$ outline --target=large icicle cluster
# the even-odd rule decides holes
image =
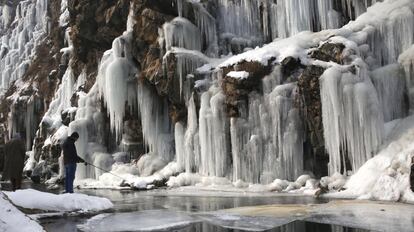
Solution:
[[[356,75],[349,72],[342,73],[341,71],[335,68],[331,68],[326,71],[321,78],[321,93],[323,120],[326,148],[329,154],[330,159],[329,164],[329,170],[331,174],[341,171],[346,171],[346,157],[348,157],[351,165],[348,169],[356,170],[364,164],[368,159],[372,157],[377,147],[382,143],[384,123],[376,91],[370,80],[364,67],[361,68]]]
[[[247,118],[231,118],[231,142],[233,162],[233,180],[237,180],[241,179],[253,183],[269,183],[278,178],[292,180],[296,179],[302,173],[303,159],[303,134],[298,110],[293,107],[294,96],[296,85],[291,83],[282,85],[273,86],[264,86],[264,88],[271,88],[271,92],[265,93],[263,97],[255,93],[249,95],[249,105],[247,114]],[[271,75],[269,78],[279,78]]]
[[[344,23],[344,15],[353,18],[362,14],[373,1],[341,1],[342,12],[336,11],[333,3],[329,1],[296,1],[249,1],[233,2],[222,0],[219,4],[219,15],[226,16],[226,20],[219,20],[217,29],[219,36],[243,48],[262,43],[268,37],[280,38],[296,35],[291,38],[277,41],[268,45],[231,58],[220,64],[221,69],[243,61],[256,61],[266,66],[269,59],[276,58],[277,63],[289,56],[299,58],[303,64],[312,63],[307,56],[309,50],[325,41],[345,44],[345,66],[322,62],[316,63],[328,68],[321,78],[321,87],[323,119],[327,150],[330,155],[329,173],[355,171],[374,155],[384,139],[384,122],[405,116],[404,105],[404,91],[395,92],[386,87],[404,88],[406,83],[396,62],[399,54],[412,44],[412,30],[406,25],[411,25],[412,6],[405,0],[397,1],[385,1],[382,5],[390,5],[385,13],[380,11],[381,6],[375,6],[357,20],[338,30],[326,30],[319,33],[300,32],[304,30],[314,30],[339,27]],[[251,93],[245,110],[241,112],[240,118],[227,118],[224,107],[225,97],[220,89],[221,78],[213,76],[212,87],[200,95],[200,109],[198,116],[191,92],[185,90],[184,99],[188,109],[187,123],[179,122],[175,124],[175,146],[176,160],[182,171],[197,172],[203,175],[226,177],[234,181],[241,179],[253,183],[270,183],[276,178],[295,180],[303,171],[303,130],[298,110],[294,106],[296,87],[294,83],[281,85],[280,71],[276,68],[272,74],[263,79],[263,94]],[[207,23],[193,23],[182,18],[186,16],[186,4],[191,4],[197,13],[195,17],[199,20],[201,16],[211,19],[200,3],[183,1],[179,7],[180,17],[164,25],[163,36],[167,52],[163,59],[168,68],[168,56],[174,54],[177,60],[176,76],[180,84],[180,95],[183,96],[183,87],[190,74],[201,70],[196,68],[210,62],[210,68],[218,64],[200,53],[207,51],[200,41],[215,41],[206,37],[205,28],[214,29]],[[143,132],[148,144],[156,144],[157,135],[144,128]],[[276,12],[278,19],[272,19],[275,14],[268,15],[270,21],[264,22],[262,16],[268,11]],[[192,37],[179,37],[183,31],[192,31]],[[167,129],[169,122],[165,119],[159,122]],[[150,91],[142,85],[139,94]],[[142,121],[150,117],[141,112]],[[401,42],[397,44],[389,43],[394,39]],[[142,125],[153,125],[150,120]],[[407,63],[404,58],[400,58],[401,63]],[[404,28],[397,28],[401,21]],[[172,153],[162,151],[159,155]],[[233,78],[234,72],[226,78]],[[158,136],[164,137],[162,131]],[[395,78],[388,77],[395,74]]]
[[[2,34],[5,34],[1,37],[0,60],[0,68],[1,72],[0,83],[0,95],[3,95],[12,82],[22,77],[26,72],[35,53],[36,45],[37,47],[48,31],[48,20],[47,16],[48,0],[38,0],[34,1],[21,1],[18,5],[16,11],[15,18],[12,18],[13,15],[11,6],[6,5],[2,7],[1,16]],[[10,28],[3,28],[8,26]]]
[[[404,107],[404,97],[406,85],[401,79],[400,67],[393,65],[397,60],[399,55],[414,43],[414,5],[412,1],[403,0],[401,1],[387,1],[375,5],[353,22],[336,32],[338,35],[346,37],[346,42],[340,37],[331,38],[335,40],[342,40],[350,50],[349,57],[354,60],[352,64],[356,67],[356,76],[348,71],[344,72],[335,68],[328,69],[321,79],[321,90],[323,111],[324,129],[327,150],[330,155],[330,173],[346,171],[346,168],[355,171],[376,153],[384,138],[384,120],[388,121],[405,116]],[[357,53],[360,57],[365,58],[365,62],[352,55],[352,51]],[[373,69],[390,64],[372,72],[366,69]],[[347,159],[349,159],[351,167],[346,165]],[[351,33],[347,32],[347,28],[353,31]]]
[[[133,86],[133,81],[136,73],[136,69],[130,59],[130,49],[129,44],[131,34],[127,32],[123,36],[116,38],[113,42],[112,49],[106,52],[99,67],[99,73],[97,78],[100,94],[102,95],[105,102],[110,120],[110,125],[112,130],[116,135],[117,140],[120,141],[122,133],[124,117],[127,101],[131,106],[132,102],[128,102],[128,96],[132,93],[128,93],[128,85],[130,81]]]
[[[299,177],[304,172],[304,145],[306,132],[297,103],[298,95],[297,76],[283,77],[280,65],[285,58],[294,57],[304,66],[315,65],[327,69],[319,79],[325,147],[329,156],[329,171],[335,183],[329,185],[341,188],[346,179],[337,173],[348,174],[356,171],[378,152],[389,133],[386,129],[393,123],[384,124],[407,115],[406,94],[412,113],[414,102],[414,2],[410,0],[342,0],[338,1],[318,0],[219,0],[210,6],[209,1],[179,0],[177,6],[179,15],[159,29],[159,43],[163,57],[164,75],[172,75],[173,90],[179,92],[179,101],[187,107],[187,119],[172,124],[169,115],[169,101],[159,95],[148,83],[135,80],[139,72],[131,56],[132,29],[134,22],[132,13],[128,18],[127,32],[113,41],[112,49],[105,53],[99,66],[97,82],[88,94],[80,93],[76,119],[67,128],[61,127],[68,132],[76,131],[82,135],[76,146],[80,155],[99,166],[112,167],[130,178],[132,173],[150,177],[139,179],[144,185],[180,172],[186,172],[168,182],[173,186],[203,182],[232,184],[236,186],[246,186],[245,182],[267,184],[265,188],[289,191],[305,185],[313,186],[308,177]],[[126,112],[141,121],[143,139],[148,153],[142,156],[137,165],[118,163],[101,144],[107,135],[104,128],[105,118],[100,105],[101,98],[105,105],[111,131],[118,142],[122,141]],[[226,111],[227,97],[222,84],[227,80],[239,84],[257,77],[243,67],[243,62],[257,63],[272,72],[261,79],[257,88],[246,95],[246,99],[236,102],[239,111],[238,117],[229,118]],[[70,107],[70,98],[85,76],[78,77],[78,84],[69,68],[63,78],[61,86],[47,116],[51,119]],[[326,43],[343,44],[345,48],[336,63],[318,60],[309,55]],[[101,178],[102,183],[113,180],[89,167],[82,167],[78,178]],[[61,25],[65,24],[66,0],[62,6]],[[280,179],[294,180],[298,181],[289,183]],[[64,52],[71,52],[70,43]],[[260,48],[251,48],[272,42]],[[6,15],[1,22],[7,22]],[[355,20],[343,26],[350,19]]]
[[[279,38],[286,38],[296,34],[302,31],[317,31],[327,29],[337,28],[345,24],[347,18],[353,19],[365,12],[368,6],[377,2],[368,0],[361,1],[357,0],[328,1],[324,0],[279,0],[275,1],[261,0],[244,0],[240,1],[218,0],[219,28],[220,38],[227,41],[231,46],[253,47],[267,41],[270,41]]]

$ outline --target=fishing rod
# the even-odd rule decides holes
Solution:
[[[122,183],[121,181],[120,186],[126,185],[131,186],[129,183],[125,183],[128,181],[123,178],[109,171],[99,167],[87,162],[85,162],[85,163],[90,165],[96,168],[112,175],[121,179],[122,179]]]

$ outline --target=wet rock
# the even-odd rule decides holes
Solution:
[[[338,43],[325,43],[322,45],[317,49],[311,52],[310,56],[315,59],[325,61],[327,62],[332,61],[341,64],[343,63],[342,59],[343,59],[342,55],[342,51],[345,49],[345,45]]]
[[[248,94],[254,90],[260,91],[261,86],[260,86],[262,78],[267,75],[271,72],[271,65],[272,59],[267,66],[255,61],[251,62],[246,61],[242,61],[232,66],[226,67],[221,70],[223,78],[222,84],[222,88],[226,98],[227,115],[230,117],[239,117],[239,106],[247,103]],[[247,78],[241,78],[237,79],[232,77],[227,76],[227,74],[232,71],[244,71],[250,74]]]
[[[292,57],[287,57],[281,62],[282,70],[283,77],[288,77],[298,70],[299,69],[305,67],[301,64],[300,59]]]
[[[305,123],[306,137],[304,159],[305,157],[305,169],[313,172],[318,177],[327,175],[327,170],[328,156],[325,151],[322,120],[322,109],[320,91],[319,78],[325,70],[324,68],[317,66],[307,66],[299,78],[298,83],[297,82],[299,92],[298,103],[300,109]]]
[[[140,121],[135,118],[128,118],[124,123],[124,131],[120,145],[119,145],[122,151],[128,154],[129,158],[134,159],[135,159],[139,158],[141,154],[145,153],[145,145],[143,141],[142,128]]]
[[[160,180],[156,180],[152,183],[156,189],[157,188],[166,187],[167,185],[167,183],[168,179],[164,178]]]
[[[115,38],[121,35],[126,29],[126,23],[129,12],[130,1],[126,0],[111,1],[103,0],[94,1],[82,0],[68,0],[68,9],[70,13],[70,24],[72,29],[70,34],[74,47],[74,61],[72,64],[75,76],[78,76],[85,67],[88,74],[97,69],[98,64],[103,52],[111,48],[112,42]]]

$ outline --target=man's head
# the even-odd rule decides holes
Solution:
[[[73,132],[70,136],[70,138],[71,138],[76,141],[79,137],[79,134],[77,132]]]

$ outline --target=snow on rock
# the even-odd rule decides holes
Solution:
[[[249,77],[249,73],[245,71],[232,71],[228,73],[227,76],[230,77],[237,79],[247,79]]]
[[[156,172],[156,171],[161,169],[166,165],[164,160],[159,157],[155,155],[150,153],[151,154],[146,154],[141,157],[138,162],[137,165],[139,171],[141,176],[149,176]]]
[[[75,184],[79,185],[80,188],[100,188],[119,189],[128,188],[132,187],[138,189],[150,189],[154,187],[153,184],[154,182],[167,180],[172,176],[180,172],[182,170],[176,162],[170,162],[158,171],[152,174],[146,176],[140,175],[142,170],[136,165],[130,163],[126,164],[118,163],[113,164],[111,169],[107,169],[112,173],[105,173],[95,179],[85,179],[75,180]],[[121,186],[122,183],[129,185],[130,187]]]
[[[172,177],[168,180],[167,184],[169,187],[190,186],[196,185],[197,186],[201,186],[220,185],[227,185],[227,186],[231,185],[231,183],[228,179],[219,177],[216,177],[202,176],[198,174],[194,173],[181,173],[176,177]]]
[[[321,178],[320,183],[321,187],[327,188],[330,190],[338,190],[342,188],[345,185],[346,181],[345,177],[339,173],[337,172],[333,174],[333,175]]]
[[[182,173],[177,176],[171,176],[167,182],[167,186],[176,188],[180,187],[187,188],[184,186],[194,186],[189,188],[201,189],[207,191],[219,191],[234,192],[255,193],[276,192],[293,193],[298,194],[313,195],[318,188],[316,179],[311,179],[309,175],[303,175],[295,182],[290,182],[286,180],[277,179],[269,184],[253,184],[242,181],[244,180],[239,180],[232,182],[228,179],[223,177],[203,176],[196,173]]]
[[[14,232],[27,231],[36,232],[41,231],[45,231],[38,223],[31,219],[20,211],[8,200],[6,195],[2,192],[0,192],[0,231]]]
[[[74,211],[85,212],[92,212],[105,210],[109,209],[113,207],[113,205],[108,199],[104,198],[75,193],[73,194],[64,194],[58,195],[39,191],[31,189],[26,189],[24,190],[18,190],[15,192],[5,192],[5,193],[13,203],[21,207],[29,209],[36,209],[48,211],[53,211],[70,212]]]
[[[257,48],[238,55],[233,56],[225,61],[218,66],[221,67],[225,67],[230,66],[244,60],[249,62],[252,61],[256,61],[266,66],[271,58],[277,58],[276,61],[280,62],[286,57],[290,56],[295,58],[299,58],[303,61],[307,59],[307,53],[306,49],[312,47],[318,46],[319,42],[327,38],[332,33],[328,30],[317,33],[307,32],[302,32],[296,35],[286,39],[282,39],[266,45],[261,48]]]
[[[305,185],[307,181],[311,179],[310,175],[302,175],[300,176],[299,176],[295,182],[300,185],[303,186]]]

